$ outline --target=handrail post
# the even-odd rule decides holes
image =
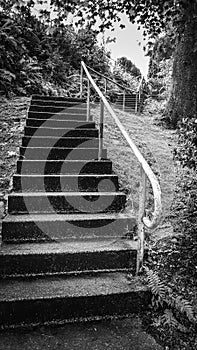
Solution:
[[[105,85],[104,86],[104,92],[106,96],[107,92],[107,79],[105,77],[104,82]]]
[[[99,143],[98,160],[100,161],[102,159],[103,143],[103,129],[104,113],[104,104],[101,98],[100,101],[100,113],[99,130]]]
[[[90,121],[90,82],[88,78],[87,85],[87,121]]]
[[[139,95],[138,99],[139,101],[139,112],[140,114],[141,101],[141,86],[138,93]]]
[[[147,177],[141,165],[140,170],[140,179],[139,198],[139,203],[138,222],[138,244],[137,259],[136,274],[138,274],[143,263],[144,251],[144,227],[143,218],[145,210],[146,195]]]
[[[80,79],[80,98],[82,98],[83,92],[83,67],[81,63]]]
[[[135,107],[135,113],[139,112],[138,111],[138,90],[136,93]]]
[[[124,89],[123,96],[123,111],[125,111],[125,107],[126,95],[125,91]]]

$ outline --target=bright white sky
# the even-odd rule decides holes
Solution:
[[[126,25],[125,29],[120,29],[117,22],[114,25],[114,31],[106,30],[105,33],[105,41],[109,37],[113,38],[114,37],[116,38],[116,42],[106,44],[106,49],[111,51],[111,55],[114,60],[120,57],[126,57],[132,61],[141,71],[144,76],[147,77],[149,61],[149,57],[146,57],[142,47],[147,42],[143,40],[142,30],[137,30],[138,25],[130,23],[126,16],[122,16],[122,23]]]

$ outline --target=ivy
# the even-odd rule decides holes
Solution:
[[[187,167],[195,170],[197,167],[197,115],[193,116],[189,117],[183,118],[179,124],[178,129],[178,146],[174,151],[174,155],[176,160],[180,161],[180,162],[183,167],[187,166]]]

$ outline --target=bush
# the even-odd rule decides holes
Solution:
[[[178,146],[175,150],[174,153],[175,157],[179,162],[180,160],[181,165],[185,167],[186,166],[190,168],[195,170],[197,167],[197,117],[196,115],[192,117],[183,118],[179,124],[178,129]]]

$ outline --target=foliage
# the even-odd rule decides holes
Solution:
[[[148,37],[148,47],[147,54],[151,54],[151,48],[157,38],[170,30],[167,37],[163,37],[158,45],[160,50],[165,45],[166,49],[165,56],[169,57],[171,49],[174,53],[173,76],[171,89],[165,117],[168,123],[170,122],[173,127],[177,127],[177,121],[184,116],[182,112],[185,110],[188,116],[190,112],[195,113],[196,109],[196,105],[197,87],[195,79],[197,68],[196,58],[197,44],[196,27],[197,29],[197,4],[196,0],[170,0],[166,1],[150,0],[137,0],[133,1],[123,0],[110,0],[106,1],[96,0],[83,0],[79,1],[73,0],[67,0],[66,3],[62,0],[53,0],[53,4],[55,4],[57,8],[72,11],[80,17],[79,23],[88,23],[89,26],[93,26],[99,18],[100,22],[100,30],[113,28],[114,22],[119,22],[121,28],[123,28],[122,17],[124,13],[132,23],[137,23],[139,30],[142,26],[144,36]]]
[[[98,15],[101,21],[100,26],[100,30],[107,28],[112,28],[114,22],[120,22],[120,27],[124,29],[124,25],[121,22],[121,13],[125,13],[131,22],[136,22],[144,27],[144,36],[148,35],[150,39],[156,38],[166,27],[170,23],[179,33],[182,31],[186,21],[186,13],[191,2],[190,0],[171,0],[162,2],[157,0],[134,0],[136,1],[120,0],[116,1],[112,0],[106,1],[96,0],[88,0],[90,1],[82,0],[81,1],[71,0],[64,1],[58,0],[52,0],[51,3],[56,6],[56,8],[60,9],[66,13],[70,11],[77,13],[80,18],[79,22],[80,24],[88,21],[89,25],[93,26],[96,22]],[[196,2],[192,0],[192,4]]]
[[[136,91],[139,84],[139,81],[141,77],[141,73],[139,69],[129,60],[125,57],[120,57],[122,58],[118,58],[115,64],[113,71],[113,76],[116,82],[125,87],[126,87],[131,90]]]
[[[181,296],[177,295],[170,287],[161,280],[156,272],[152,270],[147,267],[145,267],[148,285],[152,293],[152,305],[155,313],[155,317],[153,319],[153,326],[159,329],[167,330],[171,336],[170,335],[171,342],[175,331],[185,334],[191,333],[197,322],[194,312],[193,308],[189,302]]]
[[[166,125],[164,127],[172,127],[172,124],[168,114],[167,112],[166,114],[168,101],[169,101],[172,84],[173,56],[172,58],[174,46],[173,41],[170,37],[171,30],[169,30],[167,35],[161,37],[156,40],[153,46],[149,64],[148,81],[149,98],[145,102],[144,112],[152,115],[156,119],[158,124]]]
[[[178,133],[178,147],[174,150],[175,157],[178,161],[179,160],[182,166],[186,166],[190,168],[195,170],[197,167],[197,116],[192,116],[184,118],[183,118],[179,124]]]
[[[171,206],[171,213],[169,218],[173,227],[174,235],[161,239],[157,242],[152,243],[149,250],[149,255],[147,263],[150,269],[148,273],[149,285],[154,295],[155,305],[160,307],[155,310],[154,321],[154,326],[157,331],[166,344],[170,344],[170,349],[196,349],[197,340],[196,333],[197,324],[196,319],[197,312],[196,303],[196,262],[197,234],[197,223],[196,219],[197,209],[197,183],[196,172],[185,167],[183,170],[177,163],[176,178],[176,185],[174,193],[174,199]],[[160,303],[161,299],[164,304]]]
[[[79,73],[80,63],[82,59],[89,65],[102,73],[108,72],[109,68],[108,61],[109,53],[105,52],[103,47],[98,46],[97,41],[97,33],[88,27],[79,28],[77,32],[72,25],[62,24],[58,17],[51,21],[46,10],[42,10],[39,18],[32,9],[35,5],[37,1],[27,0],[24,5],[22,0],[15,1],[8,0],[0,2],[0,90],[4,92],[8,96],[11,91],[17,94],[46,93],[46,84],[54,84],[61,89],[68,89],[67,79],[70,75]],[[68,82],[72,85],[72,81]]]
[[[123,70],[131,75],[136,77],[141,76],[141,74],[140,70],[136,67],[134,63],[130,62],[132,61],[130,60],[125,57],[120,57],[122,58],[118,58],[116,62],[116,66],[118,66],[123,69]]]
[[[197,184],[196,171],[186,167],[182,168],[179,163],[176,163],[176,185],[174,191],[174,199],[171,206],[171,213],[169,218],[173,227],[174,235],[161,239],[157,242],[151,244],[147,263],[149,267],[149,285],[154,295],[153,304],[159,306],[152,315],[152,319],[148,321],[153,323],[153,332],[157,332],[166,345],[169,345],[169,349],[196,349],[197,340],[196,333],[197,326],[196,317],[197,313],[196,302],[196,271],[197,261],[196,257],[197,245],[197,222],[196,218],[197,212]],[[163,304],[159,302],[162,300]]]

